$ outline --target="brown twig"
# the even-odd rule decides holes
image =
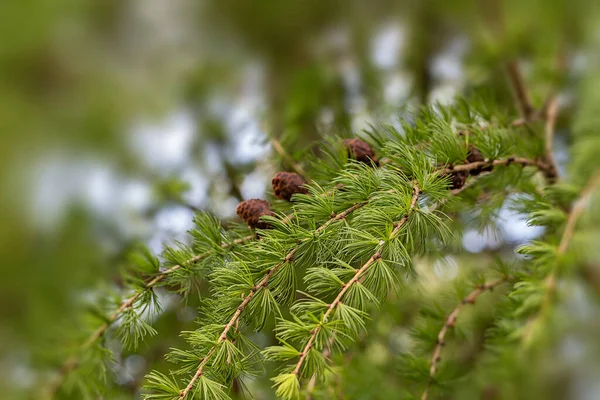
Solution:
[[[342,288],[332,303],[328,307],[326,312],[324,313],[318,326],[314,328],[308,341],[300,355],[300,357],[292,372],[294,375],[298,376],[301,368],[313,345],[323,325],[341,302],[342,298],[353,285],[358,282],[362,275],[368,270],[370,266],[381,258],[381,251],[379,248],[356,272],[350,280],[342,286]],[[394,238],[399,232],[403,225],[404,225],[415,208],[420,194],[420,190],[416,185],[413,189],[413,195],[409,209],[406,214],[398,222],[394,224],[394,229],[390,235],[390,239]]]
[[[507,69],[509,78],[515,99],[521,115],[521,120],[525,123],[530,122],[534,117],[536,112],[532,104],[517,61],[514,60],[507,63]]]
[[[561,238],[552,270],[544,280],[544,285],[546,289],[540,308],[539,312],[530,318],[522,334],[524,342],[527,342],[533,332],[533,328],[536,322],[545,314],[545,310],[550,306],[553,294],[556,288],[559,260],[567,251],[575,232],[575,227],[577,222],[585,210],[586,204],[589,198],[600,185],[600,172],[596,172],[592,177],[582,191],[578,200],[571,210],[567,219],[566,226]]]
[[[491,291],[496,287],[508,280],[511,277],[504,277],[494,281],[483,284],[479,286],[464,298],[461,301],[452,311],[447,317],[442,328],[438,334],[435,348],[434,349],[430,364],[429,381],[421,396],[421,400],[427,400],[429,392],[429,389],[437,371],[439,363],[441,360],[441,353],[445,343],[445,337],[449,330],[455,326],[458,316],[465,305],[475,303],[476,298],[487,291]]]
[[[555,180],[558,176],[558,171],[554,156],[553,147],[553,140],[558,112],[558,102],[555,96],[552,96],[549,101],[547,106],[545,109],[546,120],[545,127],[545,151],[546,161],[549,168],[545,173],[547,178],[550,180]]]
[[[194,384],[203,374],[204,368],[216,350],[217,345],[221,343],[227,339],[227,335],[231,328],[235,325],[248,304],[261,288],[267,288],[271,277],[284,265],[293,261],[293,259],[300,245],[311,238],[305,238],[300,241],[293,249],[289,251],[282,261],[278,263],[269,270],[261,281],[253,287],[248,294],[244,298],[234,314],[225,326],[218,339],[216,345],[212,347],[203,359],[191,380],[186,387],[180,394],[179,399],[183,400],[192,389]],[[335,215],[314,231],[316,235],[321,232],[336,221],[344,220],[351,213],[367,204],[366,202],[356,203],[344,211]]]
[[[307,385],[307,390],[306,388],[307,395],[305,400],[312,400],[312,394],[316,386],[316,374],[313,374]],[[475,181],[471,181],[466,184],[460,188],[451,190],[450,193],[454,196],[459,194],[463,191],[469,188],[473,185]],[[329,340],[329,345],[324,349],[322,353],[324,358],[328,358],[331,353],[331,347],[334,341],[334,335]],[[431,213],[445,202],[440,202],[430,209]]]
[[[535,166],[543,172],[546,173],[550,173],[552,169],[551,166],[540,160],[533,160],[521,157],[507,157],[509,158],[486,161],[480,161],[464,164],[450,166],[443,170],[443,173],[447,173],[469,171],[487,167],[490,166],[498,166],[503,165],[507,166],[513,164],[525,166]]]
[[[80,353],[84,351],[100,338],[125,310],[131,308],[137,299],[143,295],[143,290],[126,299],[119,308],[110,315],[105,323],[94,331],[82,345],[79,349]],[[63,363],[59,371],[59,376],[51,383],[47,392],[48,398],[52,398],[61,386],[65,376],[76,368],[79,362],[79,355],[73,355]],[[200,260],[214,254],[215,250],[211,250],[187,260],[186,264],[176,265],[160,273],[145,284],[145,290],[149,290],[155,286],[170,274],[186,265],[194,264]],[[225,249],[245,242],[254,239],[255,234],[237,239],[231,242],[222,244],[221,248]]]

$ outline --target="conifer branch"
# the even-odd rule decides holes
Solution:
[[[313,374],[309,381],[307,385],[307,393],[306,400],[312,400],[312,394],[316,386],[317,375]],[[450,193],[454,196],[458,195],[465,190],[471,187],[476,181],[476,180],[469,182],[460,188],[451,190]],[[322,353],[323,357],[326,359],[330,356],[331,352],[331,347],[333,344],[336,336],[332,336],[329,340],[329,346],[324,349]],[[445,202],[440,202],[430,209],[431,212],[436,209]]]
[[[300,354],[300,357],[292,372],[296,376],[298,376],[301,368],[309,352],[313,346],[317,336],[323,325],[341,302],[342,298],[351,287],[360,280],[361,276],[368,270],[371,265],[381,258],[381,251],[379,248],[356,272],[350,280],[342,286],[342,288],[332,303],[328,307],[326,312],[324,313],[318,326],[314,328],[308,341],[304,348]],[[406,222],[416,206],[420,194],[420,190],[418,186],[414,186],[413,191],[413,196],[407,213],[395,224],[394,229],[390,235],[390,239],[395,237]]]
[[[170,274],[181,268],[183,264],[179,264],[159,273],[145,284],[144,289],[138,292],[127,299],[110,315],[105,323],[94,331],[80,347],[79,353],[83,352],[104,335],[108,329],[119,317],[124,312],[133,306],[136,300],[138,300],[146,290],[150,290],[163,280]],[[77,368],[79,361],[79,355],[73,355],[63,363],[59,371],[59,376],[51,384],[48,390],[49,395],[48,398],[52,398],[61,386],[64,379],[70,372]],[[239,238],[231,242],[221,244],[221,248],[225,249],[245,242],[254,239],[256,235],[252,234],[245,237]],[[213,249],[188,260],[187,264],[193,264],[215,253]]]
[[[450,313],[445,320],[444,324],[437,336],[436,345],[434,349],[430,364],[429,377],[429,381],[421,396],[421,400],[427,400],[428,398],[429,389],[437,371],[439,363],[441,360],[441,353],[445,343],[445,337],[449,330],[455,326],[457,318],[464,306],[475,303],[476,298],[487,291],[491,291],[498,286],[510,279],[507,275],[496,280],[482,284],[461,300],[461,301]]]
[[[586,186],[581,192],[580,196],[576,203],[571,210],[567,219],[566,225],[557,250],[555,260],[551,271],[545,279],[543,284],[546,289],[544,295],[539,311],[529,319],[522,335],[525,341],[527,342],[532,333],[534,327],[537,321],[544,316],[548,307],[550,307],[552,296],[556,288],[559,262],[561,257],[567,252],[575,232],[575,227],[579,219],[582,215],[584,211],[590,196],[600,187],[600,172],[596,172],[592,177]]]
[[[236,325],[241,315],[254,296],[263,288],[267,288],[271,277],[284,265],[292,261],[301,244],[309,240],[311,238],[304,238],[295,246],[289,251],[282,261],[278,263],[270,269],[259,283],[252,287],[251,291],[244,298],[234,314],[230,319],[219,336],[215,345],[209,351],[204,358],[186,387],[179,395],[180,400],[184,399],[192,389],[196,381],[201,377],[204,372],[204,368],[216,350],[218,345],[227,339],[227,335],[233,326]],[[322,225],[315,230],[315,234],[320,233],[333,223],[337,221],[343,220],[356,210],[366,205],[366,201],[362,202],[356,203],[342,212],[333,216]]]

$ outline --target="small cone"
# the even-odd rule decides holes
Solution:
[[[278,172],[272,180],[272,185],[274,194],[279,198],[289,201],[294,194],[298,193],[307,194],[308,190],[303,186],[306,182],[301,176],[296,173],[288,172]]]
[[[473,144],[469,144],[469,149],[467,157],[467,160],[469,163],[485,161],[485,157],[481,153]],[[489,166],[487,167],[479,168],[470,171],[470,175],[476,176],[483,172],[489,172],[493,170],[493,166]]]
[[[374,151],[370,145],[362,140],[357,138],[352,139],[343,139],[342,143],[347,150],[350,157],[352,157],[358,161],[369,164],[370,163],[374,163],[378,166],[378,161]]]
[[[463,187],[466,182],[467,178],[469,175],[469,173],[465,171],[460,171],[458,172],[451,172],[443,174],[443,176],[446,176],[450,178],[449,187],[452,190],[459,189]]]
[[[270,209],[270,205],[267,201],[259,199],[250,199],[242,202],[237,206],[236,211],[237,215],[247,223],[249,227],[253,229],[257,228],[262,229],[266,229],[270,228],[270,224],[260,221],[260,217],[266,215],[273,216],[274,214]]]

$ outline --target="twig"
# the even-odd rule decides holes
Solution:
[[[353,285],[358,282],[362,275],[368,270],[371,265],[381,258],[381,251],[379,248],[367,261],[366,263],[359,268],[351,279],[346,283],[345,283],[335,299],[328,307],[326,312],[324,313],[318,326],[314,328],[308,341],[300,355],[300,357],[293,370],[292,373],[298,377],[300,370],[314,343],[318,334],[329,317],[340,303],[342,298]],[[406,215],[403,216],[395,225],[394,229],[390,235],[390,239],[394,238],[399,232],[402,226],[404,225],[415,208],[420,194],[420,190],[416,185],[413,189],[413,197]]]
[[[464,306],[468,304],[474,304],[477,297],[489,290],[490,291],[511,278],[507,276],[497,280],[483,284],[479,286],[464,298],[461,301],[452,311],[447,317],[442,328],[438,334],[435,348],[434,349],[430,364],[429,381],[421,396],[421,400],[427,400],[430,387],[437,371],[438,365],[441,360],[441,353],[445,343],[445,337],[449,330],[455,326],[457,318]]]
[[[82,345],[79,349],[79,353],[83,352],[102,336],[124,311],[132,307],[135,302],[144,292],[140,291],[127,299],[121,304],[119,308],[110,315],[105,323],[94,331]],[[79,360],[79,355],[73,355],[63,363],[59,371],[59,376],[51,383],[47,391],[48,398],[52,398],[56,393],[60,387],[66,375],[72,371],[78,366]],[[215,250],[211,250],[187,260],[186,264],[176,265],[160,273],[145,284],[145,290],[149,290],[155,286],[170,274],[186,265],[194,264],[200,260],[214,254]],[[255,234],[237,239],[231,242],[222,244],[221,248],[225,249],[245,242],[254,239]]]
[[[554,156],[553,147],[553,140],[558,112],[558,103],[556,97],[552,96],[550,99],[546,108],[545,138],[545,145],[546,161],[549,168],[546,172],[546,177],[550,180],[555,180],[558,176],[558,171]]]
[[[288,154],[279,141],[279,140],[273,137],[271,141],[274,149],[284,158],[288,161],[294,170],[301,176],[305,179],[307,179],[307,174],[303,167],[298,163]]]
[[[212,347],[203,359],[195,373],[186,387],[180,394],[179,400],[183,400],[192,389],[194,384],[203,373],[204,368],[216,350],[217,345],[221,343],[227,339],[227,335],[231,328],[235,325],[248,304],[260,289],[268,287],[269,280],[283,265],[292,261],[300,245],[312,238],[305,238],[300,241],[293,249],[289,251],[282,261],[278,263],[270,269],[259,283],[252,287],[248,295],[245,296],[234,314],[224,328],[217,341],[216,345]],[[317,234],[324,230],[335,221],[343,220],[353,212],[367,204],[366,202],[356,203],[344,211],[335,215],[314,231]]]
[[[523,339],[527,342],[532,333],[533,327],[536,321],[544,315],[546,310],[550,305],[553,294],[556,288],[556,282],[557,278],[559,261],[560,257],[566,253],[574,235],[575,231],[575,227],[577,222],[585,210],[586,204],[593,192],[600,187],[600,172],[596,172],[582,191],[578,200],[569,214],[564,232],[561,238],[552,270],[544,280],[544,285],[546,289],[540,308],[539,312],[529,319],[523,333]]]
[[[512,164],[516,164],[526,166],[535,166],[543,172],[546,173],[550,173],[552,169],[551,166],[540,160],[533,160],[521,157],[507,157],[509,158],[486,161],[479,161],[470,163],[451,166],[448,167],[442,172],[447,173],[458,172],[475,170],[483,167],[505,165],[507,166]]]
[[[522,121],[526,123],[531,121],[535,114],[535,109],[532,104],[517,61],[512,60],[507,65],[507,69],[509,78],[515,99],[520,112]]]
[[[312,400],[312,394],[316,386],[316,374],[313,374],[307,385],[307,395],[305,400]],[[475,181],[471,181],[460,188],[451,190],[450,193],[455,196],[459,194],[463,191],[469,188],[473,185]],[[328,358],[331,353],[331,346],[333,345],[334,337],[333,335],[329,340],[329,345],[323,350],[322,354],[324,358]],[[446,202],[442,201],[430,209],[430,212],[432,212],[440,206]],[[363,279],[361,278],[359,281]]]
[[[312,400],[312,395],[316,386],[316,378],[317,378],[316,374],[313,374],[307,385],[307,389],[306,390],[307,394],[305,400]],[[331,352],[331,345],[332,347],[335,339],[335,333],[334,331],[334,335],[332,335],[328,342],[328,346],[323,350],[322,354],[325,359],[326,359],[330,356]]]

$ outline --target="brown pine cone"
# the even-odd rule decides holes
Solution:
[[[303,186],[306,182],[301,176],[296,173],[288,172],[278,172],[272,180],[272,185],[274,193],[278,198],[290,201],[292,195],[298,193],[307,194],[308,190]]]
[[[348,156],[352,157],[358,161],[369,164],[373,162],[378,166],[378,161],[374,151],[369,144],[358,138],[352,139],[343,139],[342,143],[348,152]]]
[[[449,176],[450,177],[450,181],[449,186],[451,190],[459,189],[463,187],[466,182],[469,173],[465,171],[459,171],[457,172],[451,172],[443,175],[445,176]]]
[[[267,215],[272,216],[274,215],[269,206],[270,206],[269,202],[261,199],[250,199],[241,202],[237,207],[236,210],[237,215],[241,217],[248,225],[251,228],[267,229],[271,227],[269,224],[259,220],[261,216]]]
[[[467,160],[469,163],[485,161],[485,157],[481,153],[473,144],[469,144],[469,149],[468,151]],[[476,176],[483,172],[489,172],[493,170],[493,166],[484,167],[475,169],[470,171],[470,175]]]

